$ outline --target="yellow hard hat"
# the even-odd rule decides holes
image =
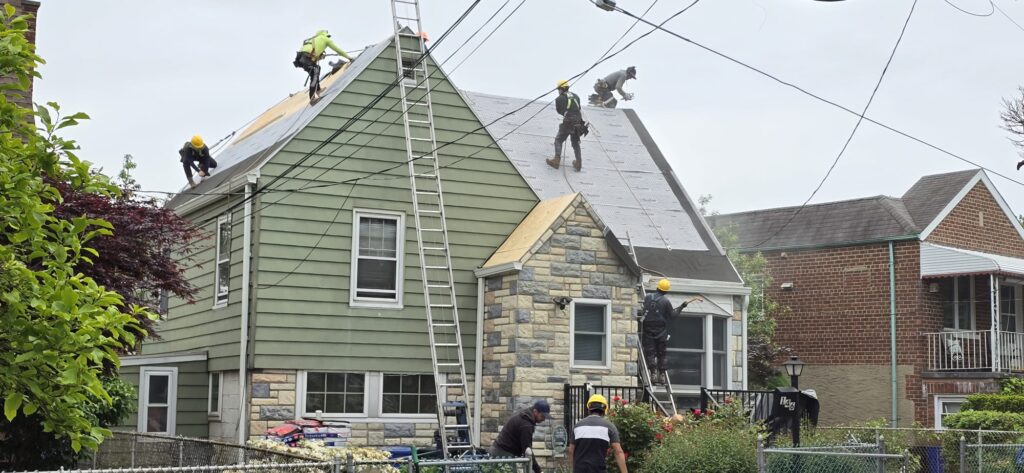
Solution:
[[[670,290],[670,281],[667,279],[662,279],[658,282],[657,287],[658,291],[667,292]]]
[[[557,88],[559,89],[564,88],[568,88],[569,86],[569,81],[567,80],[559,80],[557,83]]]
[[[587,411],[594,409],[593,405],[598,403],[601,407],[601,411],[607,411],[608,407],[608,401],[603,395],[599,394],[594,394],[590,396],[587,402]]]
[[[204,146],[204,142],[201,136],[199,135],[195,135],[191,138],[190,142],[192,146],[193,147],[197,149],[201,148]]]

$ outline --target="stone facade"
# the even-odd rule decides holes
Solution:
[[[564,383],[579,384],[636,385],[637,325],[631,313],[637,306],[636,284],[639,280],[612,252],[603,235],[603,226],[585,202],[577,198],[534,245],[519,271],[488,278],[486,284],[482,383],[483,387],[481,445],[490,446],[505,421],[514,410],[530,405],[536,398],[549,400],[554,416],[562,417]],[[611,308],[610,336],[611,340],[610,368],[572,367],[570,360],[572,302],[562,310],[552,299],[561,297],[607,301]],[[549,421],[537,426],[534,449],[539,458],[552,456],[549,431],[555,424]]]

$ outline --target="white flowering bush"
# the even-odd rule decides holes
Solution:
[[[358,447],[327,447],[322,441],[314,440],[300,440],[297,447],[291,447],[272,440],[260,439],[262,440],[251,440],[246,444],[251,447],[287,453],[321,461],[329,461],[338,457],[343,463],[347,460],[347,456],[351,453],[356,464],[360,462],[390,460],[390,452],[374,448]],[[362,466],[358,471],[368,473],[400,473],[401,471],[393,466],[386,464]]]

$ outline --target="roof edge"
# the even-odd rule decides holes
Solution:
[[[772,251],[789,250],[804,250],[833,248],[851,246],[858,246],[879,243],[886,243],[890,241],[897,242],[902,241],[919,240],[919,234],[906,234],[874,239],[832,243],[828,244],[810,245],[799,245],[772,247],[743,247],[731,248],[743,253]]]

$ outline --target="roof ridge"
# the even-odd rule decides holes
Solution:
[[[720,213],[713,216],[716,217],[727,217],[776,211],[792,210],[802,208],[816,207],[862,201],[870,201],[885,198],[893,198],[893,197],[880,194],[873,196],[847,199],[813,204],[778,207],[750,210],[731,213]]]
[[[920,229],[907,209],[902,199],[893,197],[881,196],[877,200],[886,211],[909,233],[919,233]]]

